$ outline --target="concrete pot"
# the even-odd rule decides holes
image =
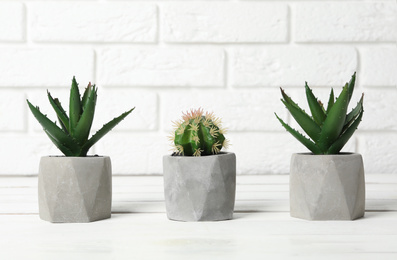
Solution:
[[[38,189],[39,201],[39,214],[41,219],[51,222],[60,223],[83,222],[90,222],[110,218],[111,216],[111,203],[112,195],[111,162],[108,156],[100,157],[93,156],[87,157],[63,157],[65,156],[53,157],[42,157],[40,161]]]
[[[215,155],[197,157],[179,156],[163,156],[164,183],[165,201],[168,219],[182,221],[215,221],[232,219],[233,215],[235,199],[236,179],[236,157],[234,153],[222,153]]]
[[[328,155],[293,154],[291,159],[290,180],[290,213],[292,217],[300,218],[308,220],[353,220],[364,216],[365,206],[365,185],[363,161],[361,154],[347,153],[346,154]]]

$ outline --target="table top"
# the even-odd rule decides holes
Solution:
[[[214,222],[183,222],[171,221],[166,218],[163,190],[163,181],[161,176],[113,176],[113,193],[112,218],[96,222],[80,224],[53,224],[40,220],[38,214],[37,189],[37,177],[0,177],[0,259],[171,259],[267,259],[322,259],[397,259],[397,175],[372,175],[366,174],[366,213],[364,218],[353,221],[308,221],[289,217],[288,175],[237,176],[237,190],[234,220]]]

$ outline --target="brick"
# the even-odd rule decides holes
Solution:
[[[30,23],[31,27],[30,31],[33,41],[42,42],[140,42],[155,42],[157,31],[157,13],[156,6],[152,4],[120,3],[95,3],[60,2],[46,3],[30,3],[28,6],[31,18]]]
[[[163,31],[162,32],[163,39],[167,42],[213,42],[220,43],[249,42],[286,42],[288,39],[288,6],[285,4],[274,4],[254,2],[248,3],[215,3],[211,2],[189,3],[184,3],[178,2],[161,6],[162,22]]]
[[[289,173],[289,166],[292,153],[301,152],[306,152],[307,149],[302,145],[294,140],[294,138],[286,133],[230,133],[229,138],[231,145],[229,151],[236,153],[237,161],[237,174],[285,174]]]
[[[157,109],[158,111],[157,96],[154,92],[136,91],[128,89],[110,89],[102,88],[98,90],[98,96],[96,113],[93,126],[93,130],[98,129],[105,123],[124,112],[134,107],[135,109],[128,117],[115,127],[113,131],[141,130],[146,131],[156,130],[158,126]]]
[[[357,68],[357,54],[355,49],[351,47],[339,47],[335,46],[327,47],[308,47],[275,46],[271,47],[254,47],[238,48],[231,51],[231,84],[236,87],[263,87],[272,86],[277,87],[300,86],[304,86],[305,81],[309,82],[312,86],[341,86],[348,80]]]
[[[26,117],[25,115],[26,107],[25,96],[23,92],[8,90],[0,90],[0,132],[16,131],[20,132],[25,130],[25,121]]]
[[[24,48],[0,48],[0,70],[3,74],[0,78],[0,87],[29,86],[40,87],[69,86],[74,74],[79,82],[87,82],[93,79],[93,72],[94,68],[93,64],[94,58],[94,54],[92,50],[84,48],[48,48],[44,49]]]
[[[95,151],[100,155],[107,155],[111,157],[112,162],[113,174],[162,174],[162,155],[171,154],[169,142],[167,138],[166,134],[157,133],[153,134],[136,134],[118,133],[112,132],[98,142]]]
[[[2,161],[2,165],[0,168],[0,174],[13,175],[38,175],[40,157],[50,155],[62,155],[52,143],[48,137],[44,133],[37,135],[28,135],[20,134],[0,135],[0,142],[3,147],[7,147],[9,149],[0,149],[0,157],[6,159]]]
[[[355,2],[345,3],[341,2],[337,3],[333,2],[321,3],[310,2],[308,3],[300,3],[296,5],[293,11],[295,13],[294,28],[294,40],[298,42],[378,42],[380,41],[387,42],[397,41],[397,7],[395,3],[391,2],[381,2],[375,3]]]
[[[364,110],[363,119],[358,129],[369,130],[397,130],[397,108],[394,104],[397,99],[397,88],[393,89],[366,89],[364,92]]]
[[[205,111],[214,112],[216,116],[221,118],[225,128],[231,131],[283,131],[280,124],[273,113],[277,112],[282,118],[286,119],[286,112],[283,105],[279,100],[279,89],[269,89],[271,90],[235,91],[221,91],[197,90],[189,91],[175,91],[162,93],[160,97],[162,106],[161,109],[163,116],[163,125],[168,132],[172,130],[172,121],[179,120],[184,112],[193,108],[197,108],[202,107]]]
[[[25,13],[23,4],[19,3],[7,2],[0,2],[0,41],[11,42],[23,41],[25,38],[25,26],[24,28]]]
[[[397,133],[378,133],[376,134],[370,133],[364,134],[360,134],[359,141],[359,151],[363,156],[365,172],[371,174],[378,174],[382,173],[389,174],[397,174],[397,152],[395,148],[395,144],[397,143]]]
[[[397,50],[396,45],[392,47],[369,47],[358,50],[360,51],[362,73],[359,74],[362,75],[362,85],[366,86],[381,87],[397,87]]]
[[[224,61],[225,57],[223,50],[203,47],[199,48],[157,48],[109,48],[103,49],[99,52],[98,63],[99,76],[101,84],[109,86],[172,87],[220,87],[224,86]]]

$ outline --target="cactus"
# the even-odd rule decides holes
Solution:
[[[361,121],[363,114],[363,93],[360,100],[354,109],[350,113],[346,114],[351,97],[353,93],[356,76],[355,72],[348,84],[346,83],[338,98],[334,99],[334,93],[332,88],[329,99],[327,109],[325,110],[321,101],[317,100],[312,91],[309,87],[306,82],[305,86],[307,99],[312,116],[310,116],[303,110],[281,89],[282,98],[281,100],[294,118],[304,131],[311,139],[308,139],[296,130],[292,128],[276,115],[277,118],[285,129],[289,132],[304,145],[314,154],[338,154],[343,147],[354,133]]]
[[[90,138],[88,138],[93,121],[97,97],[97,88],[89,83],[81,99],[78,86],[78,84],[75,78],[73,76],[70,94],[69,109],[69,117],[56,97],[55,100],[47,90],[47,95],[50,103],[57,115],[60,127],[40,112],[39,107],[34,106],[27,100],[28,105],[31,111],[43,128],[44,131],[60,151],[66,156],[86,157],[89,149],[100,139],[105,135],[135,109],[133,108],[107,123]]]
[[[202,108],[183,113],[183,120],[175,122],[174,121],[175,131],[170,139],[173,143],[175,153],[179,155],[190,156],[213,155],[218,154],[223,147],[227,148],[228,144],[228,140],[224,136],[225,131],[221,126],[221,120],[212,113],[207,112],[204,114]]]

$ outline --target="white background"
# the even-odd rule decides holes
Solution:
[[[361,92],[365,93],[363,122],[344,150],[363,154],[366,173],[397,173],[397,47],[397,1],[152,1],[0,1],[0,175],[36,175],[41,155],[60,155],[28,110],[26,99],[37,105],[55,121],[55,115],[46,98],[47,89],[64,104],[68,104],[68,92],[73,74],[82,88],[90,81],[100,87],[94,130],[114,117],[135,106],[135,111],[92,149],[90,153],[111,156],[114,174],[162,174],[162,155],[170,153],[167,136],[172,129],[171,121],[180,118],[182,111],[199,107],[212,111],[222,118],[232,145],[229,150],[237,154],[238,174],[288,174],[291,152],[305,152],[306,148],[284,130],[274,116],[275,112],[296,127],[280,101],[279,87],[283,87],[300,105],[305,106],[304,82],[307,81],[321,99],[326,103],[331,86],[339,94],[342,86],[357,70],[357,85],[351,106],[358,102]]]

